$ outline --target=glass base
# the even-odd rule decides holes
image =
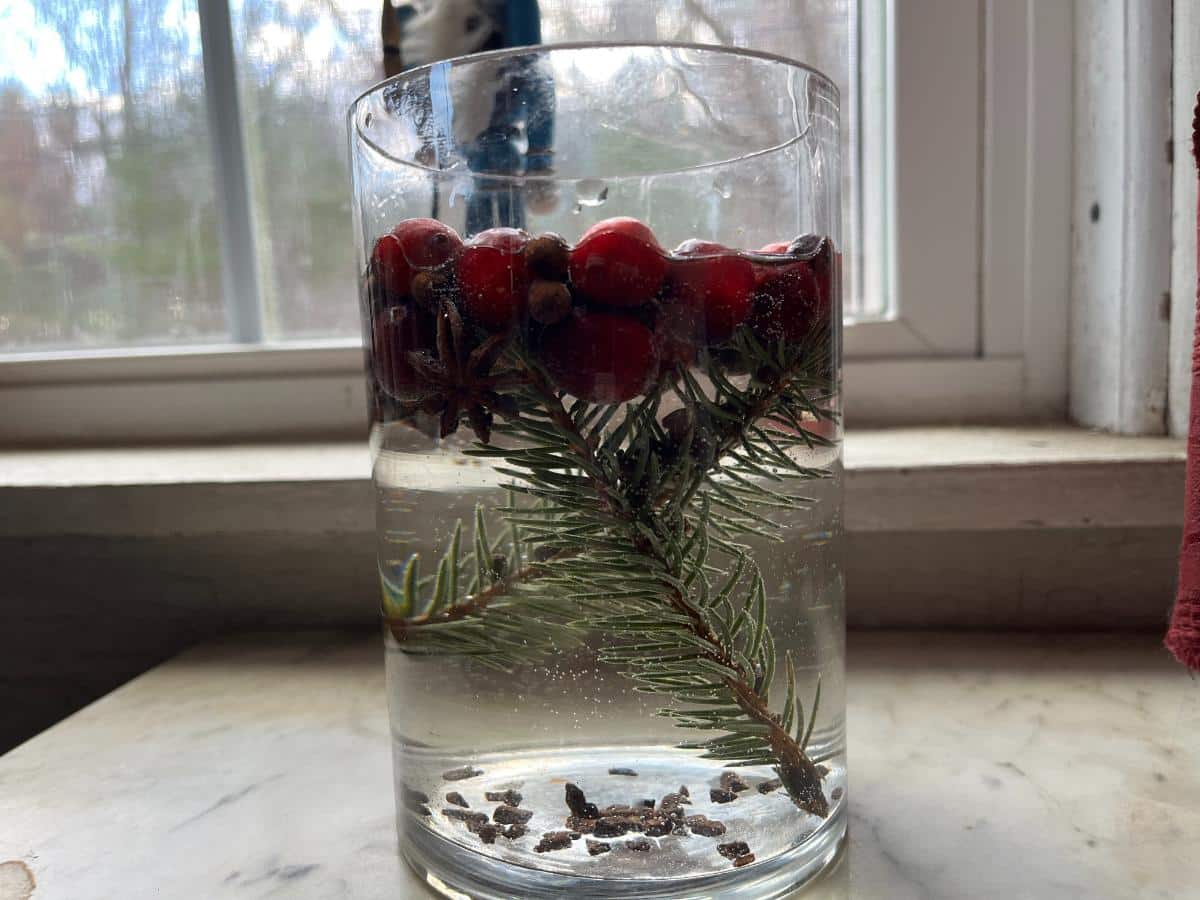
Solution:
[[[827,761],[826,795],[837,794],[830,816],[823,820],[800,811],[782,790],[759,793],[758,785],[774,777],[770,769],[738,768],[750,787],[730,803],[716,803],[708,796],[726,770],[710,761],[669,748],[581,748],[552,754],[477,759],[478,777],[444,782],[429,792],[431,817],[401,812],[401,853],[433,890],[457,900],[539,900],[543,898],[640,898],[762,900],[786,896],[827,868],[837,856],[846,832],[844,766]],[[724,825],[726,833],[711,837],[689,834],[650,837],[632,832],[620,837],[581,836],[564,849],[534,852],[543,833],[565,830],[565,783],[576,783],[597,806],[636,804],[688,788],[691,801],[686,815],[703,815]],[[486,800],[485,793],[512,789],[522,794],[521,808],[533,811],[526,836],[513,840],[501,836],[487,846],[460,821],[444,815],[446,793],[456,792],[470,804],[470,811],[490,814],[498,804]],[[720,844],[745,841],[756,859],[738,868],[718,850]],[[595,856],[589,852],[588,839],[605,843],[611,849]]]

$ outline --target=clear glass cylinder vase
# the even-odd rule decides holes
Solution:
[[[830,79],[793,61],[743,51],[682,45],[575,45],[505,51],[444,62],[395,77],[358,98],[349,114],[372,430],[371,439],[400,849],[428,883],[457,898],[776,897],[793,890],[831,862],[845,835],[844,652],[841,503],[839,99]]]

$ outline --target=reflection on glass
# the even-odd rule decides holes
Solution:
[[[281,338],[359,334],[355,309],[343,286],[352,282],[354,264],[349,244],[350,210],[345,198],[344,109],[351,99],[381,76],[378,0],[235,0],[233,8],[243,109],[250,158],[268,335]],[[539,0],[541,39],[547,43],[589,40],[669,40],[729,44],[780,53],[813,64],[830,75],[849,97],[851,66],[850,9],[854,0],[791,0],[770,5],[744,0],[671,0],[652,4],[641,0]],[[663,159],[665,168],[679,166],[679,142],[663,127],[649,133],[636,145],[625,136],[619,144],[622,152]],[[572,151],[581,159],[614,152],[614,148],[582,147],[571,134],[555,133],[556,157]],[[578,205],[588,206],[586,183],[580,197],[556,197],[564,234],[574,229],[569,220]],[[852,161],[853,122],[843,122],[843,156]],[[847,228],[847,254],[856,252],[855,233]],[[412,4],[422,10],[432,4],[426,0]]]
[[[197,0],[11,0],[0,6],[0,352],[227,341],[208,124],[206,120]],[[345,289],[354,276],[343,114],[351,99],[382,76],[379,0],[230,0],[266,335],[271,340],[358,336],[359,328],[353,298]],[[850,15],[856,0],[797,0],[768,4],[745,0],[539,0],[541,39],[548,43],[582,40],[670,40],[728,44],[775,52],[812,63],[842,87],[848,111],[854,65]],[[679,162],[677,144],[665,128],[621,144],[622,151]],[[857,236],[854,217],[846,214],[847,313],[860,313],[853,288]],[[563,217],[587,202],[587,184],[579,196],[550,197]],[[856,124],[847,116],[842,132],[844,158],[852,161]],[[579,139],[556,133],[560,155]],[[576,153],[608,154],[612,149],[575,147]],[[426,11],[433,0],[413,0],[413,8]]]
[[[227,335],[223,310],[196,0],[14,0],[0,6],[0,352],[223,340]]]

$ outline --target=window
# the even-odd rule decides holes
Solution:
[[[0,399],[15,412],[0,428],[4,439],[106,441],[359,431],[363,408],[343,116],[349,100],[378,77],[378,0],[70,0],[13,0],[0,15],[0,330]],[[950,0],[794,0],[768,5],[739,0],[647,4],[638,0],[542,0],[544,40],[655,38],[748,46],[811,60],[843,85],[847,269],[846,381],[855,420],[1002,418],[1061,413],[1065,398],[1066,259],[1052,239],[1026,239],[1068,225],[1071,12],[1062,5]],[[1045,301],[1032,322],[1027,315],[1034,295]]]

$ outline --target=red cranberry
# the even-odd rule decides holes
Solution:
[[[541,354],[547,368],[559,386],[573,396],[593,403],[614,403],[629,400],[647,389],[657,371],[658,358],[651,330],[635,319],[622,314],[577,310],[564,321],[548,329],[543,337]]]
[[[689,305],[681,303],[669,303],[663,305],[658,314],[654,335],[658,354],[664,370],[680,365],[688,366],[695,362],[701,342],[698,338],[701,328],[700,314]]]
[[[718,243],[689,239],[675,250],[676,258],[672,260],[669,278],[672,292],[676,301],[693,309],[700,330],[698,336],[713,345],[729,339],[738,325],[745,320],[751,311],[755,280],[754,268],[750,261]]]
[[[530,237],[522,230],[501,227],[490,229],[475,235],[463,250],[458,259],[458,275],[464,314],[480,325],[491,330],[501,330],[507,327],[524,312],[530,280],[523,250]]]
[[[821,238],[815,252],[809,260],[809,266],[816,278],[820,302],[818,307],[817,316],[824,317],[828,315],[833,307],[834,295],[841,271],[841,254],[834,251],[831,240]]]
[[[785,254],[789,252],[789,246],[790,242],[784,241],[774,241],[760,248],[759,253],[776,254]]]
[[[394,306],[380,312],[375,318],[372,339],[372,364],[376,379],[385,392],[398,399],[412,399],[420,393],[421,380],[408,362],[408,352],[432,348],[435,336],[434,320],[430,314],[411,306]]]
[[[647,226],[632,218],[620,217],[601,221],[587,230],[570,253],[569,271],[572,282],[589,300],[618,307],[633,307],[645,304],[657,293],[667,273],[668,262],[656,238]]]
[[[755,310],[751,320],[751,328],[760,339],[773,340],[782,337],[793,343],[805,337],[821,315],[822,300],[817,280],[807,262],[798,261],[771,267],[760,279],[754,300]]]
[[[463,244],[455,229],[433,219],[417,218],[400,222],[390,233],[380,238],[374,246],[372,256],[383,283],[386,294],[391,300],[409,296],[411,280],[418,270],[437,267],[448,261]]]

